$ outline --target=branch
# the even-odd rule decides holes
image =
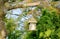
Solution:
[[[10,14],[13,15],[20,16],[20,14]]]
[[[37,6],[42,4],[43,6],[42,7],[47,5],[48,4],[45,5],[41,3],[42,1],[36,1],[38,2],[28,3],[21,2],[17,3],[18,2],[11,3],[7,3],[9,2],[5,3],[5,7],[9,10],[19,8],[24,8],[32,6]],[[56,7],[55,5],[60,3],[60,2],[53,2],[50,4]],[[43,1],[43,2],[44,2],[45,1]]]
[[[16,2],[12,3],[12,4],[7,2],[6,4],[5,2],[5,6],[8,10],[11,9],[20,8],[24,8],[30,6],[36,6],[40,4],[40,2],[29,3],[25,3],[21,2],[17,3]]]

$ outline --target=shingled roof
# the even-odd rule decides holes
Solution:
[[[29,23],[37,23],[36,19],[33,17],[29,19],[28,22]]]

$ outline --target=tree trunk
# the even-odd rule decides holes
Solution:
[[[6,33],[5,24],[3,20],[5,16],[4,9],[4,2],[1,0],[0,1],[0,39],[5,39]]]

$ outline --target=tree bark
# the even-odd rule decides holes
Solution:
[[[5,24],[3,20],[5,16],[4,9],[5,9],[4,5],[4,1],[2,0],[0,0],[0,39],[5,39],[6,33]]]
[[[11,4],[7,2],[6,4],[5,2],[5,7],[9,10],[19,8],[24,8],[32,6],[37,6],[41,3],[38,1],[37,2],[29,3],[20,2],[18,3],[15,2]]]

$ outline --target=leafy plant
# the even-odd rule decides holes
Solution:
[[[57,35],[57,30],[58,30],[58,28],[60,28],[59,22],[60,23],[59,21],[60,19],[59,19],[59,15],[54,11],[53,10],[50,11],[50,10],[47,9],[44,9],[42,10],[42,16],[40,16],[40,19],[38,20],[38,23],[37,23],[37,29],[39,30],[37,31],[38,32],[37,34],[38,34],[39,38],[41,39],[41,38],[46,39],[46,38],[49,39],[50,37],[51,39],[59,39],[59,37],[58,37],[59,35]],[[39,35],[39,34],[41,34]],[[42,37],[41,37],[42,36]],[[56,36],[57,36],[57,37]],[[48,38],[47,37],[48,37]],[[56,37],[56,38],[55,38]]]
[[[60,35],[60,30],[59,32],[60,28],[60,23],[59,25],[60,21],[60,15],[55,12],[57,11],[46,9],[47,8],[43,9],[42,10],[42,14],[41,12],[42,16],[39,17],[37,21],[38,21],[37,24],[37,31],[33,32],[35,31],[27,31],[30,33],[26,34],[27,35],[26,39],[59,39],[60,37],[59,33]],[[35,33],[35,34],[34,35],[34,33]]]

